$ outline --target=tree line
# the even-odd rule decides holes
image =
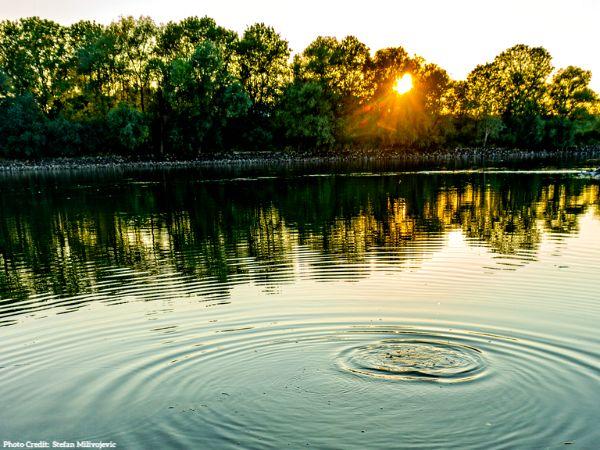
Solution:
[[[11,158],[109,154],[186,158],[223,150],[269,150],[334,151],[343,148],[365,148],[425,150],[450,146],[511,146],[527,148],[569,148],[600,143],[600,103],[597,95],[589,86],[592,72],[573,66],[555,70],[547,49],[519,44],[504,51],[491,62],[477,66],[464,81],[452,80],[444,69],[418,56],[410,56],[402,47],[384,48],[374,53],[355,37],[317,37],[304,51],[293,56],[287,41],[271,27],[261,24],[250,25],[241,35],[218,25],[213,19],[193,17],[158,25],[150,18],[123,17],[107,26],[85,20],[66,26],[36,17],[0,22],[0,156]],[[414,88],[401,96],[392,89],[398,77],[410,73]]]

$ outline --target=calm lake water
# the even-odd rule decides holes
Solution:
[[[277,170],[110,171],[9,175],[0,178],[0,440],[115,441],[120,448],[528,448],[599,448],[600,440],[600,183],[567,170],[440,172]]]

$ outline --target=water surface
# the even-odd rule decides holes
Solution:
[[[0,180],[0,438],[4,440],[113,440],[122,448],[521,448],[596,448],[600,443],[598,424],[600,399],[600,295],[600,182],[582,177],[568,167],[561,170],[429,172],[359,171],[255,171],[243,173],[216,170],[118,171],[7,176]]]

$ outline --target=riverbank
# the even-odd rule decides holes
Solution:
[[[405,164],[412,167],[421,165],[447,167],[485,167],[501,165],[507,163],[512,164],[551,161],[571,161],[575,160],[600,162],[600,147],[591,147],[568,150],[533,150],[490,148],[459,148],[448,150],[438,150],[430,152],[400,151],[381,149],[339,151],[327,153],[277,151],[225,152],[206,154],[192,160],[129,158],[114,155],[65,158],[50,158],[35,160],[20,160],[0,159],[0,172],[41,171],[107,169],[168,169],[201,167],[240,166],[328,164],[350,162],[373,162]]]

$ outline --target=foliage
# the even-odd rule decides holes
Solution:
[[[291,69],[288,63],[290,51],[287,41],[283,40],[274,29],[263,24],[255,24],[248,28],[241,39],[237,44],[237,53],[239,60],[240,80],[251,102],[247,117],[243,124],[242,131],[245,145],[252,148],[258,148],[271,145],[273,137],[273,128],[272,117],[286,87],[291,81]]]
[[[288,65],[290,51],[287,41],[283,40],[275,30],[262,24],[256,24],[247,29],[237,46],[240,63],[240,74],[241,80],[255,108],[267,112],[271,106],[276,105],[284,90],[291,78],[291,71]]]
[[[501,118],[502,108],[500,103],[502,99],[502,89],[499,82],[495,77],[494,68],[492,64],[484,64],[476,67],[469,75],[462,87],[463,102],[463,107],[468,116],[472,118],[477,125],[477,138],[481,140],[484,147],[486,147],[489,140],[497,138],[502,130],[504,125]]]
[[[46,142],[45,125],[44,117],[35,99],[32,94],[27,93],[19,96],[3,98],[0,102],[0,153],[4,156],[15,158],[27,157],[36,157],[41,155]]]
[[[193,156],[207,147],[222,147],[225,131],[230,121],[245,114],[250,106],[250,100],[239,82],[229,73],[224,59],[218,48],[208,40],[197,46],[192,57],[176,59],[169,66],[169,71],[165,85],[165,99],[171,113],[171,119],[169,123],[169,147],[184,152],[188,156]]]
[[[370,73],[369,69],[371,60],[368,48],[356,38],[351,35],[340,41],[332,37],[319,37],[308,46],[300,56],[295,58],[294,65],[295,77],[300,80],[317,82],[321,84],[330,97],[336,117],[341,117],[349,113],[356,107],[368,99],[370,95]]]
[[[149,135],[149,129],[146,123],[144,115],[142,112],[125,103],[121,103],[109,111],[107,117],[108,127],[116,147],[124,152],[129,153],[141,148],[147,142]]]
[[[278,108],[276,117],[280,128],[284,137],[284,141],[298,147],[317,148],[334,144],[335,140],[334,134],[335,125],[332,107],[322,85],[316,82],[304,82],[298,81],[288,87],[283,97],[280,108]]]
[[[124,17],[108,25],[83,20],[66,27],[46,19],[34,17],[0,23],[0,156],[20,158],[118,152],[128,155],[155,155],[187,158],[215,150],[278,148],[335,148],[359,146],[423,149],[452,145],[566,148],[600,143],[600,101],[590,88],[591,72],[572,66],[554,71],[550,54],[543,48],[518,44],[502,52],[492,61],[476,66],[464,81],[453,81],[442,68],[397,46],[378,50],[372,56],[369,48],[355,37],[318,37],[291,60],[289,44],[273,28],[261,23],[249,26],[241,37],[207,17],[194,17],[158,25],[149,18]],[[392,90],[397,78],[410,74],[413,88],[400,94]]]
[[[54,22],[33,17],[13,22],[5,21],[0,24],[0,67],[10,78],[16,93],[20,95],[31,93],[43,111],[49,113],[58,107],[64,93],[68,87],[68,79],[67,75],[71,54],[73,48],[65,28]]]

